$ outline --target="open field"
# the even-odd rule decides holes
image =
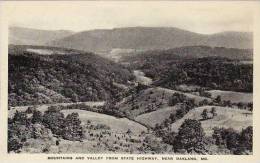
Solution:
[[[216,109],[217,116],[211,119],[203,120],[202,119],[201,114],[204,109],[210,110],[213,106],[202,106],[194,109],[189,112],[181,119],[172,124],[172,130],[176,132],[178,132],[178,130],[181,125],[184,121],[186,119],[193,119],[200,120],[203,128],[206,134],[206,135],[210,136],[212,134],[214,126],[215,127],[232,128],[238,131],[240,131],[245,128],[253,125],[253,121],[252,112],[244,110],[233,109],[231,108],[214,106]]]
[[[138,83],[140,83],[144,85],[150,85],[152,83],[152,79],[148,77],[146,77],[144,73],[142,71],[138,70],[134,70],[134,75]]]
[[[151,112],[143,114],[140,115],[135,118],[135,120],[141,123],[151,127],[155,127],[155,126],[157,123],[160,124],[166,119],[169,118],[170,114],[175,113],[177,108],[176,106],[172,107],[169,107],[158,110]]]
[[[129,129],[134,133],[138,133],[137,134],[147,130],[146,127],[143,126],[126,118],[117,118],[109,115],[92,112],[83,110],[73,109],[69,109],[71,110],[62,110],[61,113],[62,111],[65,115],[70,114],[74,112],[77,112],[81,121],[86,124],[88,120],[95,124],[102,124],[106,125],[110,127],[112,131],[120,133],[123,132],[127,132],[128,128]]]
[[[236,92],[232,91],[213,90],[211,90],[206,92],[212,93],[211,94],[212,96],[212,98],[216,98],[219,94],[221,97],[222,101],[227,100],[225,101],[229,100],[233,103],[239,103],[237,102],[248,103],[253,102],[253,93]]]

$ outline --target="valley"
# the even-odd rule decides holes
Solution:
[[[160,29],[149,29],[131,28],[129,29],[114,29],[111,34],[103,33],[103,37],[112,39],[111,44],[100,42],[100,46],[95,45],[89,40],[76,46],[64,48],[67,44],[61,42],[67,42],[71,39],[81,40],[82,35],[74,34],[63,40],[54,40],[53,44],[58,47],[27,45],[9,45],[8,104],[8,152],[13,153],[76,153],[139,154],[224,154],[252,154],[252,148],[253,104],[253,74],[252,49],[239,49],[232,47],[214,47],[202,45],[178,44],[182,47],[173,47],[166,45],[156,45],[156,49],[147,43],[137,47],[134,36],[129,37],[129,33],[140,34]],[[83,32],[89,39],[98,35],[100,31]],[[121,38],[127,37],[131,40],[128,44],[117,39],[118,31]],[[183,34],[187,32],[165,28],[169,32],[175,30]],[[190,137],[196,139],[196,143],[192,142],[190,147]],[[196,41],[199,36],[189,33]],[[88,43],[91,48],[85,47],[84,43]],[[144,35],[141,39],[146,40],[148,36]],[[112,44],[119,44],[120,41],[121,46],[117,47]],[[156,43],[156,38],[152,43]],[[103,49],[103,53],[98,50]],[[243,140],[246,144],[241,143]]]

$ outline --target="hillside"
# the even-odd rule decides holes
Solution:
[[[173,131],[177,132],[179,127],[184,121],[186,119],[193,119],[200,120],[201,123],[206,135],[211,135],[213,132],[213,128],[215,127],[232,128],[238,131],[240,131],[253,124],[252,117],[252,112],[246,111],[247,110],[242,110],[234,109],[226,107],[215,107],[216,109],[217,116],[211,119],[211,118],[206,120],[202,120],[201,114],[204,109],[210,110],[210,109],[215,106],[203,106],[201,107],[195,108],[185,115],[182,119],[178,120],[174,123],[171,126]]]
[[[9,44],[20,45],[46,45],[47,42],[69,36],[69,35],[73,34],[73,32],[68,30],[43,30],[27,28],[19,27],[10,27],[9,30]]]
[[[209,35],[200,34],[176,28],[172,27],[130,27],[126,28],[119,28],[99,30],[93,30],[76,33],[70,36],[52,41],[48,44],[51,45],[61,47],[67,47],[75,49],[91,51],[98,52],[109,52],[115,49],[131,49],[142,50],[163,49],[176,48],[174,47],[193,46],[202,45],[214,47],[225,47],[230,48],[249,49],[253,48],[253,37],[252,33],[238,32],[226,32]]]
[[[218,48],[202,47],[184,47],[175,49],[166,53],[163,51],[147,53],[128,57],[121,61],[133,69],[137,69],[143,72],[146,76],[151,78],[155,81],[152,85],[160,86],[172,89],[176,89],[176,86],[183,84],[190,85],[197,85],[203,87],[207,87],[214,89],[243,92],[253,92],[253,62],[243,63],[243,56],[252,56],[252,51],[248,50],[234,49]]]
[[[148,88],[136,93],[133,93],[125,98],[122,102],[118,104],[119,109],[123,112],[130,117],[134,118],[140,115],[147,113],[151,113],[158,110],[163,110],[168,107],[170,107],[168,103],[171,96],[175,93],[179,93],[185,95],[188,99],[193,99],[195,104],[199,104],[199,103],[204,100],[213,101],[209,98],[203,97],[195,95],[190,93],[186,93],[178,91],[163,88],[159,87],[156,87],[152,88]]]
[[[133,76],[130,71],[115,63],[107,60],[91,53],[85,53],[76,51],[73,55],[69,53],[71,55],[61,55],[57,54],[49,55],[45,55],[26,51],[26,45],[23,50],[19,48],[21,55],[9,53],[9,77],[8,81],[9,105],[12,106],[31,105],[63,102],[92,101],[107,100],[112,98],[116,98],[117,94],[123,90],[117,84],[127,85],[128,81],[133,79]],[[48,49],[51,51],[52,47]],[[9,50],[11,53],[13,50]],[[34,48],[30,46],[29,48]]]

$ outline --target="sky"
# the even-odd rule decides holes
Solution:
[[[7,14],[7,18],[10,26],[17,26],[40,29],[53,30],[65,30],[80,31],[96,29],[108,29],[122,27],[133,27],[137,26],[154,27],[175,27],[199,33],[208,34],[226,31],[253,31],[253,11],[251,3],[223,2],[172,2],[168,1],[152,2],[154,1],[146,2],[129,1],[125,2],[114,1],[104,2],[95,1],[83,2],[72,2],[62,3],[57,1],[55,2],[10,2],[5,5],[5,9]]]

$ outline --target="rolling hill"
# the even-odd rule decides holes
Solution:
[[[240,131],[253,124],[252,117],[252,112],[244,110],[232,109],[233,108],[223,107],[214,107],[216,108],[217,116],[211,119],[203,120],[202,119],[201,114],[204,109],[210,110],[213,106],[204,106],[196,108],[195,108],[188,113],[181,119],[172,124],[172,127],[171,125],[173,131],[177,132],[179,128],[186,118],[187,119],[193,119],[200,120],[202,124],[202,126],[206,134],[207,135],[211,135],[213,132],[213,128],[215,127],[232,128],[238,131]]]
[[[28,46],[20,46],[15,50],[9,50],[9,67],[8,80],[9,106],[34,105],[52,103],[93,101],[106,100],[116,97],[117,93],[123,90],[117,84],[127,85],[128,81],[133,79],[132,73],[127,69],[111,61],[107,60],[92,53],[85,53],[77,51],[74,51],[72,56],[70,49],[68,55],[64,55],[56,54],[57,51],[66,53],[65,49],[55,49],[55,54],[50,55],[38,54],[39,50],[45,50],[52,51],[53,48]],[[29,49],[38,50],[37,52],[27,51]],[[10,46],[10,48],[14,48],[17,46]]]
[[[49,43],[51,45],[61,47],[67,47],[75,49],[91,51],[98,52],[109,52],[114,49],[134,49],[139,50],[166,49],[178,47],[189,46],[206,45],[204,46],[219,47],[235,48],[246,49],[253,49],[253,34],[244,32],[224,32],[210,35],[200,34],[176,28],[172,27],[129,27],[127,28],[119,28],[99,30],[94,30],[79,32],[64,38],[58,39]]]

